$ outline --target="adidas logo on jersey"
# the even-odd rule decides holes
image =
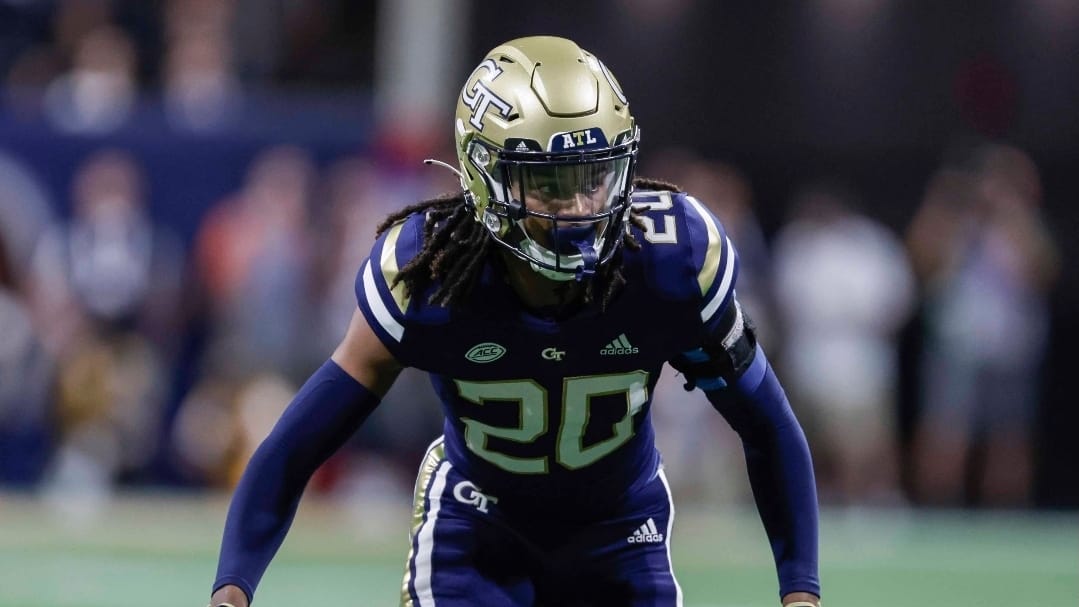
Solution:
[[[623,332],[619,337],[613,340],[602,349],[600,355],[622,355],[637,354],[639,350],[637,347],[631,345]]]
[[[664,541],[664,534],[658,532],[653,518],[650,518],[637,529],[627,538],[627,542],[632,544],[657,543]]]

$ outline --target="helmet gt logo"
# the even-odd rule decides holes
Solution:
[[[470,89],[467,85],[462,91],[462,100],[472,111],[469,121],[471,125],[481,132],[484,127],[484,119],[487,112],[493,105],[501,117],[508,118],[512,113],[513,109],[511,105],[488,88],[484,81],[491,82],[504,72],[493,59],[486,59],[477,68],[473,75],[482,68],[486,70],[486,74],[479,77]]]

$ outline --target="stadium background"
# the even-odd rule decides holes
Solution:
[[[743,294],[753,300],[769,348],[789,367],[783,377],[817,450],[825,451],[826,422],[883,424],[897,470],[894,480],[853,490],[839,483],[824,492],[822,573],[829,605],[1074,605],[1079,592],[1077,411],[1068,381],[1079,351],[1079,272],[1072,263],[1077,245],[1079,90],[1073,59],[1079,49],[1079,5],[1063,0],[907,3],[892,0],[716,3],[699,0],[608,0],[517,5],[465,0],[392,2],[212,0],[0,0],[0,545],[0,606],[200,605],[211,581],[227,492],[251,449],[306,375],[331,349],[353,304],[349,286],[377,222],[390,209],[454,185],[451,175],[419,164],[427,156],[452,161],[450,116],[460,83],[486,50],[513,36],[548,33],[572,37],[605,61],[622,82],[643,130],[642,172],[696,185],[698,197],[714,196],[749,264]],[[1009,159],[1037,166],[1041,193],[1018,217],[1042,226],[1051,251],[1034,299],[1046,305],[1043,319],[998,319],[1009,327],[1046,325],[1046,339],[1031,341],[1029,391],[1014,390],[1014,401],[1031,428],[1031,489],[1019,495],[981,492],[986,453],[953,486],[932,485],[914,453],[928,406],[931,309],[927,295],[948,279],[921,275],[918,224],[941,175],[962,173],[992,143],[1013,145]],[[439,424],[425,381],[409,374],[346,451],[320,471],[292,533],[261,589],[258,605],[313,603],[387,604],[396,600],[411,472]],[[675,558],[690,606],[770,605],[774,578],[763,536],[746,496],[736,445],[699,398],[684,397],[669,377],[655,409],[680,508]],[[851,384],[874,396],[858,416],[808,407],[817,386],[796,382],[800,350],[793,316],[783,277],[800,271],[790,230],[823,198],[842,199],[906,249],[905,260],[877,271],[851,256],[835,270],[855,276],[908,276],[909,288],[853,283],[886,304],[862,337],[887,353],[879,366],[822,374],[820,385]],[[106,209],[127,208],[136,236],[81,249],[80,227],[111,218]],[[880,455],[867,445],[837,450],[821,478],[835,479],[849,459]],[[997,387],[1011,398],[1010,374]]]

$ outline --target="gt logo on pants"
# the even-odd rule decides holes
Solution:
[[[487,513],[487,507],[488,503],[497,503],[497,498],[484,494],[472,483],[466,480],[458,483],[454,488],[453,493],[455,498],[461,503],[475,506],[480,512]]]

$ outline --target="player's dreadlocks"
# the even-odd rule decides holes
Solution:
[[[489,251],[492,240],[487,229],[474,219],[473,210],[465,204],[464,192],[446,194],[411,205],[389,215],[377,228],[377,236],[381,235],[394,224],[415,213],[425,213],[423,247],[416,256],[399,271],[391,287],[403,282],[409,294],[423,293],[433,281],[440,281],[439,287],[429,296],[429,303],[450,307],[461,301],[472,289],[477,281],[482,263]],[[588,283],[585,293],[586,302],[594,301],[597,293],[602,292],[601,307],[604,311],[626,281],[622,273],[621,254],[620,249],[610,263],[598,267],[595,278]],[[636,178],[634,184],[636,189],[680,191],[679,187],[671,183],[656,179]],[[630,232],[623,235],[623,246],[633,251],[640,250],[640,244]],[[639,228],[644,229],[637,210],[630,208],[630,222]]]

